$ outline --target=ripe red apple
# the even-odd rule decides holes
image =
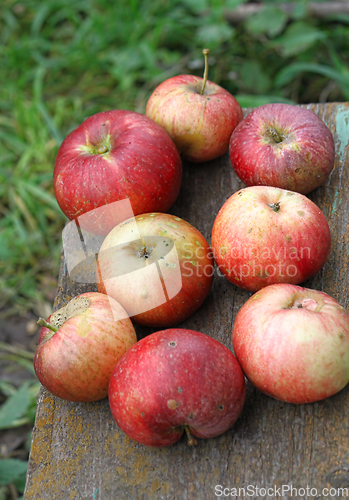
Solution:
[[[326,180],[333,169],[335,152],[334,140],[330,131],[321,118],[312,111],[299,106],[280,103],[273,103],[261,106],[255,109],[246,116],[235,129],[230,138],[229,149],[230,160],[237,175],[247,186],[258,185],[267,185],[290,190],[306,194],[316,188]]]
[[[53,180],[55,195],[60,208],[69,219],[76,220],[82,215],[88,213],[88,217],[80,218],[79,222],[85,229],[93,233],[105,235],[118,223],[130,216],[124,214],[117,201],[129,199],[134,215],[150,211],[159,211],[166,212],[176,200],[181,185],[182,167],[180,158],[174,143],[162,128],[144,115],[132,111],[120,110],[112,110],[92,115],[66,137],[59,149],[55,163]]]
[[[110,295],[123,306],[134,322],[148,326],[164,328],[178,324],[196,311],[206,298],[212,285],[214,268],[211,249],[203,235],[194,227],[183,219],[172,215],[159,213],[151,213],[137,216],[119,224],[105,238],[98,254],[97,267],[98,291]]]
[[[284,282],[298,284],[310,278],[322,268],[329,256],[331,245],[331,234],[326,218],[318,206],[304,195],[270,186],[252,186],[238,191],[229,198],[220,210],[214,222],[211,242],[215,260],[221,273],[230,281],[240,287],[250,291],[254,291],[271,284]]]
[[[349,382],[349,313],[335,300],[326,293],[288,284],[276,284],[264,288],[251,296],[239,311],[234,322],[232,338],[235,354],[246,376],[252,384],[264,393],[277,399],[291,403],[307,403],[322,400],[340,391]]]
[[[41,318],[38,323],[43,326],[40,332],[39,342],[34,357],[34,369],[39,380],[44,387],[54,395],[66,400],[78,402],[88,402],[100,400],[107,396],[109,380],[115,365],[121,357],[137,340],[135,331],[131,321],[121,306],[113,299],[97,292],[83,293],[70,301],[67,305],[53,313],[46,321]]]
[[[232,352],[221,343],[209,336],[195,331],[182,329],[170,329],[154,333],[142,339],[127,352],[115,368],[110,380],[109,393],[109,401],[111,412],[118,425],[128,436],[142,444],[150,446],[168,446],[179,440],[186,430],[190,445],[197,444],[192,435],[201,438],[210,438],[226,432],[236,421],[242,410],[245,398],[245,380],[240,366]]]
[[[146,105],[146,115],[163,127],[170,135],[182,156],[187,160],[198,163],[214,159],[228,152],[230,136],[237,125],[243,118],[243,113],[239,104],[229,92],[213,82],[207,80],[207,58],[208,50],[206,49],[205,59],[206,63],[204,78],[191,75],[181,75],[170,78],[160,84],[151,95]]]

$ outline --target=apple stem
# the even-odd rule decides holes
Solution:
[[[279,133],[274,129],[269,129],[267,132],[269,136],[273,139],[275,143],[281,143],[285,138],[285,136],[283,134]]]
[[[205,62],[204,72],[203,79],[203,83],[202,88],[200,94],[203,95],[208,77],[208,59],[209,49],[203,49],[202,52],[204,54]]]
[[[197,443],[197,442],[193,436],[191,434],[189,428],[187,424],[185,424],[184,427],[187,435],[188,441],[188,445],[191,446],[196,445]]]
[[[278,212],[280,209],[280,202],[274,202],[276,203],[269,204],[270,208],[275,212]]]
[[[108,151],[108,147],[105,145],[101,145],[97,150],[98,154],[104,154]]]
[[[44,318],[40,317],[38,321],[37,320],[37,324],[43,327],[45,327],[49,329],[54,332],[57,332],[58,330],[59,329],[55,327],[51,324],[47,322]]]
[[[148,247],[144,244],[144,246],[140,248],[138,252],[138,256],[141,258],[147,259],[152,256],[151,255],[151,254]]]

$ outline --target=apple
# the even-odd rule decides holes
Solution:
[[[117,201],[129,199],[131,203],[133,214],[155,211],[167,212],[177,198],[181,184],[182,170],[181,160],[175,145],[166,132],[152,120],[139,113],[125,110],[113,110],[94,114],[88,118],[67,136],[60,147],[55,162],[53,180],[55,196],[61,209],[70,220],[77,220],[84,214],[89,214],[80,221],[86,230],[96,234],[106,235],[116,224],[129,217],[124,214]]]
[[[248,380],[263,393],[282,401],[299,404],[319,401],[335,394],[345,387],[349,380],[349,313],[334,299],[323,292],[283,283],[268,286],[252,295],[238,312],[234,322],[232,335],[234,351]]]
[[[243,118],[243,113],[241,107],[234,97],[226,90],[214,82],[207,80],[208,66],[208,49],[204,49],[205,61],[205,71],[204,78],[192,75],[181,75],[170,78],[161,83],[152,93],[146,105],[146,115],[160,125],[169,133],[183,158],[196,163],[205,162],[216,158],[228,152],[230,136],[237,125]]]
[[[163,328],[178,324],[196,311],[208,295],[213,281],[214,265],[211,250],[205,238],[196,228],[186,221],[173,215],[160,213],[150,213],[137,216],[119,224],[105,237],[98,254],[97,265],[97,290],[112,297],[122,305],[134,322],[147,326]]]
[[[171,445],[179,440],[185,431],[188,436],[188,445],[197,444],[194,437],[209,438],[225,433],[235,422],[243,409],[245,397],[245,380],[240,366],[232,352],[218,341],[207,335],[196,331],[181,329],[169,329],[151,334],[139,341],[125,354],[113,371],[109,387],[109,403],[112,415],[119,427],[132,439],[144,445],[158,447]]]
[[[131,321],[121,306],[113,299],[97,292],[88,292],[74,298],[65,306],[50,315],[47,321],[42,318],[37,322],[42,326],[39,336],[39,343],[34,354],[34,368],[37,376],[42,385],[53,395],[66,400],[77,402],[90,402],[102,399],[107,396],[110,377],[115,365],[126,351],[137,342],[135,330]]]
[[[236,192],[226,201],[218,213],[213,225],[211,244],[215,260],[220,271],[228,280],[240,287],[250,291],[256,291],[271,284],[284,282],[298,284],[312,277],[323,267],[329,256],[331,245],[331,234],[326,218],[318,206],[304,195],[286,190],[268,186],[251,186]]]
[[[307,194],[323,183],[329,177],[334,165],[335,149],[333,136],[321,118],[312,111],[299,106],[280,103],[273,103],[260,106],[252,111],[240,122],[231,135],[229,146],[229,154],[232,165],[237,175],[247,186],[258,185],[268,185]]]

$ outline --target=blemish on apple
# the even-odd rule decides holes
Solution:
[[[267,270],[260,270],[260,272],[255,275],[261,279],[267,279],[270,275]]]
[[[170,400],[168,400],[167,403],[168,408],[172,410],[176,409],[179,405],[179,403],[172,399]]]

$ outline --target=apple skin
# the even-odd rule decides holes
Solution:
[[[215,260],[221,273],[234,284],[249,291],[256,291],[267,285],[285,282],[293,284],[299,284],[315,275],[323,266],[329,257],[331,246],[331,234],[326,218],[318,206],[304,195],[270,186],[251,186],[234,193],[225,203],[218,213],[213,226],[211,243]]]
[[[90,217],[81,218],[85,229],[93,233],[105,235],[118,223],[125,219],[118,206],[112,203],[128,198],[132,204],[133,214],[155,211],[166,212],[176,200],[181,185],[182,171],[181,159],[173,142],[165,131],[158,125],[142,114],[125,110],[113,110],[93,114],[67,136],[60,147],[55,161],[53,181],[55,195],[60,208],[70,220],[75,220],[83,214],[90,213]],[[94,213],[94,209],[105,206],[104,213]]]
[[[230,136],[237,125],[243,118],[243,113],[241,107],[234,97],[228,91],[211,81],[207,80],[203,96],[200,94],[203,83],[203,78],[192,75],[179,75],[164,81],[153,91],[147,103],[146,110],[146,115],[164,128],[172,138],[183,158],[191,162],[198,163],[212,160],[228,152]]]
[[[39,342],[34,355],[34,368],[37,376],[42,385],[53,395],[66,400],[77,402],[90,402],[99,400],[107,397],[110,377],[115,365],[121,357],[138,340],[132,323],[121,306],[115,300],[97,292],[89,292],[80,295],[73,299],[64,307],[50,315],[48,322],[59,329],[55,333],[45,326],[40,329]]]
[[[183,434],[185,425],[189,429],[189,433],[200,438],[210,438],[226,432],[235,422],[241,413],[245,399],[245,380],[240,366],[232,352],[222,344],[206,334],[186,329],[169,329],[154,333],[142,339],[125,354],[111,376],[109,388],[109,403],[112,415],[120,428],[132,439],[144,445],[156,447],[167,446],[177,442]],[[191,439],[188,444],[194,444]]]
[[[326,293],[289,284],[277,284],[266,287],[252,295],[238,312],[233,327],[232,339],[235,354],[248,380],[263,393],[282,401],[299,404],[315,402],[332,396],[345,387],[349,380],[349,313],[335,300]]]
[[[121,223],[112,230],[103,241],[97,260],[97,283],[98,291],[109,295],[121,304],[135,323],[156,328],[166,328],[177,324],[189,317],[201,306],[210,291],[213,280],[214,264],[211,248],[204,237],[196,228],[186,221],[173,215],[160,213],[141,214]],[[173,243],[173,251],[166,253],[166,247],[158,250],[163,242]],[[163,288],[166,288],[168,296],[162,300]],[[155,265],[159,266],[163,277],[159,280],[158,269]],[[147,241],[145,257],[144,253],[144,240]],[[154,273],[146,275],[153,268]],[[135,237],[136,232],[140,235]]]
[[[329,176],[334,166],[335,150],[334,140],[330,131],[321,118],[312,111],[299,106],[280,103],[274,103],[261,106],[251,111],[235,129],[231,136],[229,146],[229,154],[232,165],[237,175],[247,186],[258,185],[268,185],[307,194],[323,183]]]

